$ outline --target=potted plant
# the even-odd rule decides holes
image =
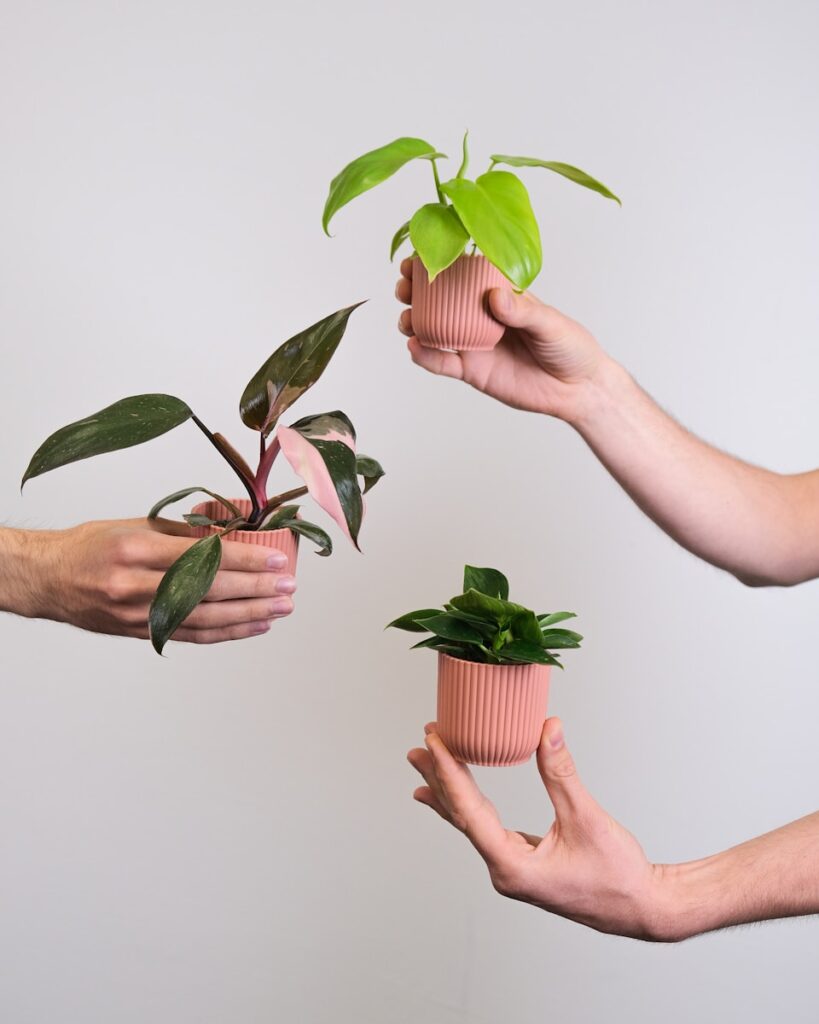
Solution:
[[[580,647],[581,635],[556,624],[574,617],[572,612],[536,613],[509,600],[509,585],[505,576],[496,569],[464,566],[463,593],[453,598],[441,608],[428,608],[408,613],[391,622],[389,626],[416,633],[430,633],[412,648],[433,648],[438,654],[437,730],[455,758],[476,765],[507,766],[526,762],[537,748],[546,714],[551,666],[562,667],[558,650]]]
[[[461,350],[492,350],[505,330],[490,314],[487,302],[488,290],[502,286],[522,291],[529,287],[541,270],[542,256],[540,234],[526,187],[517,175],[498,166],[545,168],[619,203],[620,199],[603,184],[573,165],[538,158],[492,154],[488,170],[473,180],[466,177],[469,159],[466,133],[463,140],[461,164],[455,176],[442,182],[436,162],[447,157],[426,141],[409,137],[399,138],[350,162],[331,182],[322,221],[326,234],[334,214],[357,196],[383,182],[414,158],[430,161],[436,199],[420,207],[396,232],[391,243],[390,259],[408,239],[414,248],[412,270],[412,321],[414,333],[425,347]]]
[[[338,524],[356,547],[364,512],[363,496],[384,473],[376,460],[356,453],[356,434],[350,419],[339,410],[303,417],[289,426],[277,425],[282,414],[319,379],[339,345],[355,305],[337,311],[286,341],[265,361],[246,386],[239,403],[242,422],[259,434],[259,461],[255,472],[223,435],[211,432],[183,400],[167,394],[144,394],[125,398],[90,416],[61,428],[46,439],[33,456],[21,483],[68,463],[147,442],[191,419],[235,473],[248,496],[228,499],[204,487],[186,487],[158,501],[147,515],[153,519],[167,506],[200,491],[212,498],[184,516],[198,540],[165,572],[150,607],[149,626],[152,644],[158,653],[207,593],[218,570],[223,541],[257,543],[282,549],[288,556],[288,572],[295,573],[299,536],[317,543],[319,555],[330,555],[333,541],[321,527],[302,518],[294,501],[308,493]],[[271,469],[280,451],[305,484],[271,496],[267,491]]]

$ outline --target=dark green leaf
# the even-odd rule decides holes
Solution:
[[[469,239],[469,235],[452,206],[436,203],[432,203],[423,206],[415,213],[410,222],[410,238],[413,246],[427,271],[430,282],[442,271],[451,265],[462,254]]]
[[[193,413],[184,402],[172,396],[161,394],[145,394],[126,398],[86,418],[65,426],[51,435],[36,451],[23,477],[22,484],[32,478],[64,465],[104,453],[123,449],[140,444],[166,433],[191,417]]]
[[[484,635],[478,629],[449,613],[440,613],[418,621],[418,624],[436,635],[452,641],[483,646],[484,642]]]
[[[441,613],[441,609],[422,609],[403,615],[389,623],[385,628],[392,627],[411,632],[428,632],[426,627],[419,625],[419,620],[432,617]]]
[[[292,519],[286,523],[286,527],[295,533],[306,537],[318,546],[317,554],[321,556],[328,556],[332,553],[333,547],[331,538],[322,528],[312,523],[299,519]]]
[[[549,626],[568,619],[576,617],[576,613],[563,611],[552,613],[539,615],[538,617],[541,627]]]
[[[505,660],[528,664],[561,665],[556,656],[551,655],[538,645],[524,640],[515,640],[503,647],[499,654]]]
[[[545,649],[553,650],[562,649],[577,649],[580,645],[580,641],[571,637],[556,635],[552,633],[544,633],[542,637],[542,644]]]
[[[363,303],[357,303],[334,313],[289,339],[266,360],[247,385],[240,401],[240,411],[243,422],[249,427],[268,433],[281,414],[319,379],[343,337],[350,315]]]
[[[484,637],[489,638],[496,636],[498,631],[498,627],[495,621],[480,617],[456,608],[448,603],[445,607],[445,611],[464,622],[468,623],[481,632]]]
[[[538,227],[525,186],[513,173],[502,171],[493,171],[482,175],[474,182],[463,179],[452,179],[441,186],[443,192],[452,202],[463,224],[483,254],[521,291],[530,285],[541,269],[542,259],[540,236]]]
[[[357,454],[356,457],[356,473],[364,479],[364,486],[363,493],[365,494],[386,474],[377,460],[363,454]]]
[[[436,152],[435,148],[423,140],[409,137],[401,137],[383,146],[364,154],[351,162],[332,180],[323,213],[322,223],[325,233],[329,234],[329,225],[332,218],[339,210],[353,199],[389,178],[408,162],[418,158],[430,158],[443,155]]]
[[[193,513],[189,514],[184,514],[183,518],[189,526],[218,526],[223,527],[230,521],[226,519],[216,520],[204,514]]]
[[[193,494],[201,492],[208,495],[221,503],[233,512],[236,517],[240,516],[240,512],[234,504],[215,492],[209,490],[203,487],[190,487],[178,491],[171,494],[162,499],[153,506],[149,512],[147,518],[151,520],[156,518],[164,508]]]
[[[258,531],[280,529],[289,526],[292,520],[296,518],[300,507],[296,505],[281,505],[269,513],[267,517],[262,519],[258,527]]]
[[[512,633],[514,637],[542,647],[542,637],[541,628],[534,612],[529,610],[524,610],[515,614],[512,619],[511,626]]]
[[[501,155],[493,155],[491,158],[494,163],[500,163],[517,167],[539,167],[548,169],[561,175],[622,205],[620,199],[604,185],[580,169],[566,163],[551,161],[546,161],[536,158]]]
[[[464,592],[474,589],[491,597],[508,600],[509,594],[509,584],[506,576],[497,570],[490,568],[482,568],[466,565],[464,569],[464,579],[463,586]]]
[[[219,568],[222,552],[220,534],[216,534],[198,541],[186,550],[171,566],[162,578],[151,605],[149,615],[150,636],[153,647],[160,655],[167,642],[208,592]]]
[[[463,594],[452,598],[450,604],[458,609],[501,624],[510,625],[515,615],[527,611],[523,606],[507,601],[485,595],[474,589],[470,589]]]
[[[410,223],[409,221],[403,224],[397,231],[393,237],[390,250],[390,260],[393,260],[398,250],[409,237]]]

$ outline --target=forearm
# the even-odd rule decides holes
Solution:
[[[614,362],[606,359],[594,381],[587,386],[587,394],[572,424],[615,478],[647,515],[675,540],[696,555],[751,584],[791,584],[819,575],[819,532],[813,524],[819,514],[819,473],[785,476],[747,464],[708,445],[675,422]]]
[[[51,554],[51,545],[48,532],[0,528],[0,610],[30,617],[45,615],[42,581],[45,565]]]
[[[709,931],[746,923],[819,913],[819,811],[783,827],[709,858],[684,864],[662,867],[662,901],[658,938],[668,941],[676,941]]]

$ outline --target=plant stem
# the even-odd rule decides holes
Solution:
[[[439,202],[443,205],[446,205],[446,199],[441,189],[441,185],[436,162],[433,158],[430,162],[432,167],[436,190]]]
[[[260,494],[262,506],[267,502],[266,491],[270,470],[280,450],[280,443],[275,436],[269,446],[266,445],[264,436],[262,433],[260,447],[260,460],[255,479],[255,485]]]
[[[263,510],[263,515],[267,515],[269,512],[290,501],[308,494],[308,489],[305,485],[283,493],[276,496],[269,500]]]
[[[249,494],[254,513],[258,512],[265,499],[263,491],[260,500],[260,496],[252,481],[247,479],[241,468],[230,454],[221,447],[213,434],[194,413],[191,419],[202,432],[239,477]]]

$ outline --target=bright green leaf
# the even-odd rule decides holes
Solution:
[[[101,454],[138,445],[157,437],[180,425],[193,415],[191,409],[177,397],[161,394],[143,394],[123,399],[86,418],[65,426],[48,437],[35,453],[23,477],[22,484],[32,478],[67,464]]]
[[[465,229],[453,207],[438,203],[432,203],[423,206],[415,213],[410,222],[410,238],[413,246],[428,272],[429,280],[433,281],[438,274],[452,264],[462,254],[470,236]]]
[[[463,136],[462,147],[462,161],[456,175],[458,179],[464,178],[469,164],[468,137],[469,133],[467,130]]]
[[[157,653],[161,654],[166,643],[206,595],[212,584],[220,565],[222,551],[220,534],[215,534],[197,542],[187,549],[171,566],[163,576],[150,607],[149,616],[149,626],[151,642]]]
[[[452,179],[441,186],[443,192],[452,202],[464,226],[483,254],[521,291],[530,285],[541,269],[542,259],[540,236],[538,227],[525,186],[513,173],[502,171],[493,171],[482,175],[474,182],[463,179]]]
[[[398,250],[409,237],[410,229],[410,223],[408,220],[399,228],[393,237],[390,249],[390,260],[393,260]]]
[[[546,627],[568,619],[576,617],[576,613],[564,611],[539,615],[538,617],[541,627]]]
[[[598,193],[605,197],[613,200],[622,205],[621,200],[603,184],[578,168],[562,162],[546,161],[536,158],[501,155],[493,155],[491,158],[493,162],[518,167],[539,167],[548,169],[565,177],[574,182]]]

